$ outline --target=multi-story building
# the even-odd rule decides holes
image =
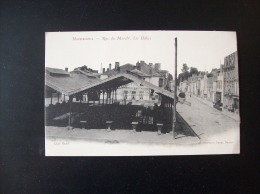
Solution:
[[[191,94],[196,95],[197,95],[197,83],[196,85],[198,76],[195,72],[195,74],[192,74],[190,78],[190,88]]]
[[[202,93],[203,97],[202,95],[203,98],[207,98],[208,91],[207,88],[207,72],[205,72],[203,78],[203,95]]]
[[[238,58],[237,51],[225,57],[224,62],[224,108],[228,109],[228,110],[237,112],[238,114],[239,108],[239,86],[238,67]]]
[[[224,82],[223,69],[223,64],[222,66],[221,64],[220,69],[218,69],[216,73],[217,75],[216,85],[216,89],[215,102],[219,102],[223,103],[223,97],[224,93],[223,95]]]
[[[213,96],[214,95],[213,92],[213,74],[211,73],[210,72],[207,76],[207,99],[212,102],[214,101]]]
[[[187,84],[187,91],[190,95],[192,92],[191,93],[191,88],[192,78],[191,77],[188,77]]]
[[[169,90],[172,92],[176,91],[175,90],[175,80],[171,80],[168,82]]]
[[[180,92],[187,92],[188,85],[187,84],[187,80],[182,80],[184,81],[180,82],[179,89]]]
[[[198,75],[196,82],[197,94],[197,96],[202,97],[204,97],[205,83],[205,72],[200,72]]]
[[[166,82],[168,77],[169,72],[165,70],[161,70],[161,66],[159,62],[154,65],[152,63],[146,64],[144,61],[136,62],[136,66],[131,64],[127,64],[120,66],[119,62],[114,63],[116,68],[112,69],[110,64],[106,72],[103,67],[103,72],[100,78],[105,79],[111,76],[115,75],[119,73],[129,73],[138,77],[156,86],[164,88],[170,84]],[[159,100],[159,95],[154,93],[149,89],[143,86],[139,85],[135,83],[129,83],[129,84],[122,86],[117,89],[116,96],[117,101],[124,103],[132,102],[133,104],[154,103],[159,103],[160,99]]]

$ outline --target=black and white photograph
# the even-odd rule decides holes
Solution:
[[[217,154],[240,154],[240,125],[238,60],[236,32],[220,31],[85,31],[80,32],[45,32],[45,156],[135,156],[158,155],[194,155]]]
[[[0,194],[27,193],[181,193],[259,193],[259,118],[258,98],[259,68],[259,35],[260,1],[255,0],[205,1],[124,1],[120,0],[106,1],[101,0],[75,1],[48,1],[27,0],[13,1],[3,0],[0,4],[1,42],[0,51],[1,119],[0,140]]]

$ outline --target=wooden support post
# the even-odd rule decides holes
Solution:
[[[112,95],[112,99],[111,100],[113,105],[113,99],[114,101],[113,97],[114,99],[114,90],[111,91]]]
[[[51,93],[51,105],[52,103],[52,91]]]
[[[112,90],[110,90],[109,93],[109,104],[111,104],[112,100],[112,96],[111,98],[112,94]]]
[[[149,89],[149,107],[150,105],[150,101],[151,91],[149,87]]]
[[[109,91],[107,89],[106,91],[106,104],[108,104],[108,95]]]
[[[116,102],[116,90],[114,88],[114,101],[112,102]]]
[[[105,91],[103,89],[103,106],[104,104],[104,99]]]
[[[113,91],[113,103],[114,103],[116,99],[115,98],[115,88]]]
[[[70,131],[71,127],[71,109],[73,97],[71,96],[69,96],[69,119],[68,128]]]
[[[65,93],[64,96],[64,100],[63,100],[65,103]]]

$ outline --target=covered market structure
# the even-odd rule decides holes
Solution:
[[[159,126],[163,126],[163,130],[166,132],[172,131],[173,119],[181,116],[177,113],[175,118],[173,114],[174,98],[174,93],[154,85],[134,75],[127,73],[119,73],[103,80],[102,80],[95,76],[79,71],[68,72],[51,68],[46,68],[45,74],[46,78],[45,83],[45,98],[50,97],[51,99],[49,105],[45,104],[46,106],[45,117],[46,125],[69,126],[69,128],[73,127],[98,128],[106,128],[106,127],[114,129],[129,129],[134,127],[133,123],[137,123],[137,129],[144,130],[152,130],[157,131]],[[150,106],[146,107],[142,105],[121,104],[117,99],[117,88],[132,82],[144,86],[150,89],[152,95],[156,92],[160,97],[160,106]],[[55,94],[58,101],[57,105],[53,105],[53,94]],[[83,97],[87,95],[87,100]],[[61,98],[62,103],[59,102]]]

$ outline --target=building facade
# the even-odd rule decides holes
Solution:
[[[225,57],[224,62],[224,108],[230,111],[238,113],[239,111],[239,85],[238,66],[238,56],[237,51]]]
[[[203,98],[208,100],[214,103],[222,103],[224,109],[234,112],[239,113],[239,86],[238,63],[238,56],[237,51],[229,55],[224,58],[224,64],[220,65],[220,68],[216,68],[212,69],[210,73],[204,72],[195,73],[189,76],[187,80],[182,80],[179,85],[179,91],[187,92],[195,96]]]
[[[135,65],[127,64],[120,66],[119,62],[115,62],[115,68],[111,70],[111,65],[106,72],[103,68],[103,72],[100,76],[101,79],[105,79],[118,73],[128,73],[138,77],[154,85],[162,88],[166,88],[169,84],[167,80],[169,74],[167,70],[161,70],[161,64],[159,63],[152,64],[152,63],[147,64],[143,61],[138,61]],[[137,105],[142,104],[146,104],[146,103],[151,105],[155,103],[160,103],[160,98],[158,94],[154,93],[150,89],[146,87],[141,85],[137,85],[136,83],[129,83],[129,84],[119,87],[116,92],[115,97],[119,103],[128,103],[130,102]],[[170,83],[171,88],[173,83]]]
[[[213,76],[211,73],[207,75],[207,100],[208,100],[212,102],[214,101],[213,96],[214,96],[213,91]]]
[[[216,93],[216,102],[221,101],[219,102],[223,103],[223,99],[224,93],[223,94],[224,84],[224,79],[223,70],[223,66],[222,64],[220,68],[217,72],[217,83],[216,88],[217,86]]]

